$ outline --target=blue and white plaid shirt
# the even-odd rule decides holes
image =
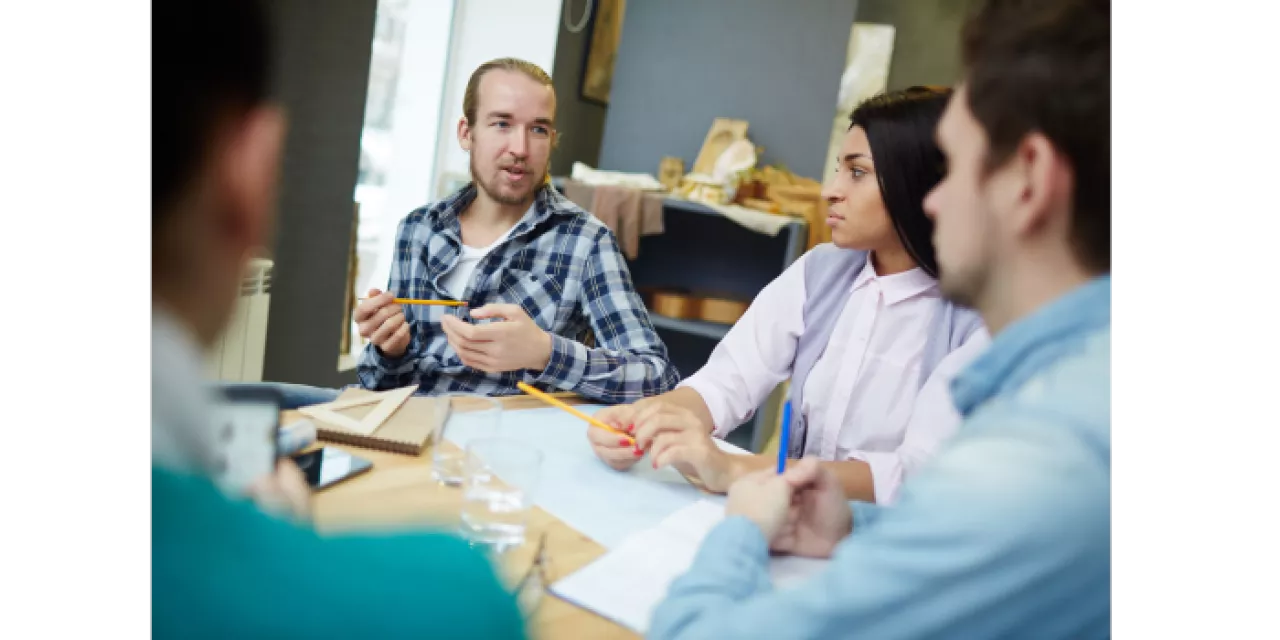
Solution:
[[[542,372],[525,370],[492,374],[466,367],[449,344],[439,322],[443,314],[467,315],[446,307],[405,305],[404,313],[413,330],[410,346],[401,358],[388,358],[370,343],[359,358],[358,374],[363,386],[377,391],[418,383],[425,394],[464,392],[492,395],[517,394],[519,380],[544,389],[571,391],[601,403],[631,402],[673,389],[680,380],[633,284],[613,233],[602,223],[548,186],[538,190],[534,205],[516,225],[508,238],[479,261],[462,297],[472,310],[488,303],[518,303],[536,324],[553,336],[550,362]],[[476,196],[476,186],[470,185],[440,202],[411,212],[400,224],[388,290],[398,297],[422,299],[451,299],[441,281],[457,264],[462,246],[459,216]],[[589,347],[578,341],[594,334],[596,347]]]

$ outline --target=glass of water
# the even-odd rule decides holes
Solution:
[[[501,403],[494,398],[472,394],[450,394],[443,396],[450,404],[450,412],[446,419],[438,425],[434,434],[431,457],[432,477],[438,482],[451,486],[462,485],[465,475],[465,448],[468,442],[475,439],[491,438],[499,435],[502,413]]]
[[[538,484],[543,457],[541,452],[515,440],[499,438],[473,439],[467,446],[460,533],[474,546],[483,548],[496,556],[524,544],[529,515],[534,505],[534,494]]]

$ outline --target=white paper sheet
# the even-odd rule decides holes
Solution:
[[[642,634],[646,633],[652,613],[665,596],[671,583],[689,569],[703,539],[723,517],[723,506],[715,501],[702,500],[678,510],[655,526],[632,535],[595,562],[552,585],[549,591],[565,600],[594,612]],[[776,588],[785,588],[802,581],[824,568],[829,561],[794,557],[777,557],[770,560],[770,573]]]
[[[587,423],[559,409],[546,408],[503,412],[499,435],[525,443],[543,453],[543,462],[534,500],[537,505],[606,548],[611,548],[633,533],[655,525],[681,508],[705,498],[721,505],[724,497],[709,496],[690,484],[677,472],[670,467],[654,470],[647,455],[627,472],[617,472],[599,460],[592,451],[586,436]],[[454,415],[445,438],[463,448],[469,439],[466,426],[468,413]],[[736,446],[717,440],[718,446],[731,453],[747,453]],[[575,407],[589,415],[603,408],[600,404]]]

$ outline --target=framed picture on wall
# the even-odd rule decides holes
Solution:
[[[622,33],[622,27],[625,10],[625,0],[594,0],[594,13],[590,32],[580,91],[582,99],[607,106],[609,102],[616,56]]]

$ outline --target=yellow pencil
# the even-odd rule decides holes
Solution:
[[[467,306],[467,303],[462,301],[442,300],[412,299],[406,298],[395,298],[394,302],[398,304],[407,305],[442,306],[456,307],[461,306]],[[362,298],[361,301],[367,300],[369,298]]]
[[[612,427],[582,412],[558,399],[523,382],[517,382],[517,387],[522,391],[551,405],[561,409],[585,421],[592,426],[608,431],[627,439],[634,445],[635,441],[631,436]]]

